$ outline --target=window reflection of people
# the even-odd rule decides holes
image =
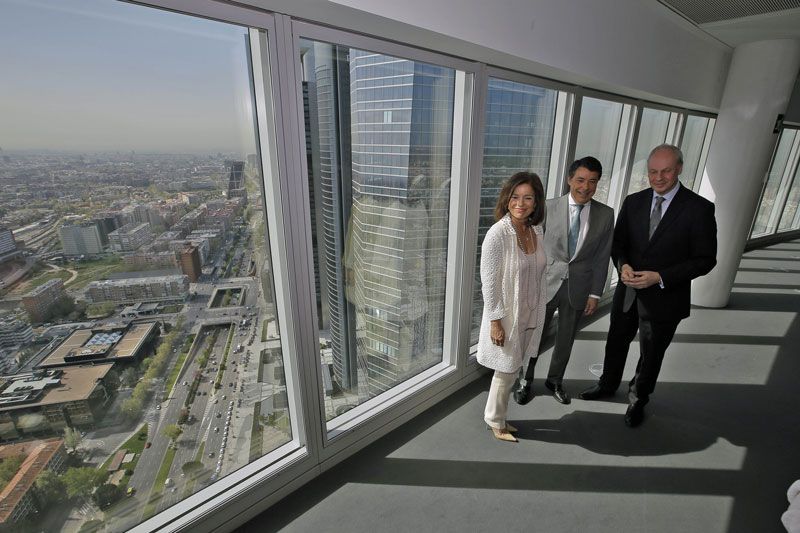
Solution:
[[[483,418],[498,440],[517,442],[512,433],[517,430],[506,422],[507,406],[514,381],[525,359],[537,355],[544,320],[546,299],[543,278],[546,267],[546,257],[543,244],[543,231],[541,226],[545,213],[544,190],[540,179],[535,173],[519,172],[511,177],[502,187],[495,210],[496,223],[488,230],[481,249],[480,272],[484,305],[479,337],[477,357],[479,363],[495,371],[492,380]]]

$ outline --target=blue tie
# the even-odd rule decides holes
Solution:
[[[577,245],[580,228],[580,215],[584,205],[582,204],[575,204],[570,221],[568,240],[568,253],[570,259],[574,256]]]

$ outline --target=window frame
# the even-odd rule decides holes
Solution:
[[[321,370],[319,362],[319,331],[313,296],[303,303],[301,333],[309,346],[316,345],[307,352],[306,361],[309,367],[305,375],[312,397],[309,405],[312,416],[313,450],[323,470],[336,463],[345,450],[352,453],[424,410],[436,398],[441,398],[481,375],[475,369],[465,367],[466,358],[460,346],[463,298],[458,288],[464,277],[464,254],[467,247],[456,238],[449,238],[445,296],[443,358],[441,362],[335,418],[330,426],[325,420]],[[471,185],[473,125],[476,93],[475,80],[481,69],[478,63],[303,21],[291,20],[293,78],[291,84],[296,94],[291,105],[295,107],[299,124],[303,124],[302,92],[297,90],[302,80],[300,60],[301,40],[319,41],[449,68],[456,71],[454,103],[449,219],[448,223],[450,235],[457,235],[461,228],[469,227],[469,213],[464,211]],[[308,172],[305,154],[305,126],[301,126],[294,148],[294,156],[299,162],[296,182],[301,184],[286,207],[302,220],[310,220],[310,201],[308,187]],[[304,239],[295,249],[303,248],[303,268],[293,270],[313,287],[314,268],[310,224],[303,224]]]

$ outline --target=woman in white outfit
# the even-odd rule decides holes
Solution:
[[[506,414],[512,386],[524,361],[538,353],[545,312],[545,285],[543,281],[546,267],[546,257],[544,252],[542,223],[545,215],[545,197],[541,180],[534,172],[519,172],[511,177],[502,187],[495,210],[496,222],[488,231],[482,245],[480,268],[484,305],[477,353],[478,363],[494,370],[484,415],[484,419],[496,438],[504,441],[518,442],[512,434],[517,429],[507,423]]]

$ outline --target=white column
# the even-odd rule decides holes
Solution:
[[[777,138],[773,131],[777,116],[785,112],[800,68],[800,40],[782,39],[749,43],[738,46],[734,51],[699,193],[715,203],[718,234],[717,266],[709,274],[694,281],[692,289],[692,303],[708,307],[722,307],[726,306],[753,218],[756,212],[763,182]]]

